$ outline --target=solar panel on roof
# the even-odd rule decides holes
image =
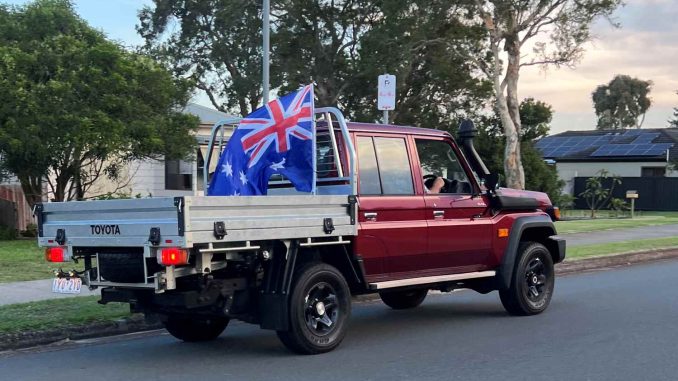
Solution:
[[[650,143],[655,139],[660,136],[659,135],[658,133],[643,133],[638,136],[632,143],[636,144]]]

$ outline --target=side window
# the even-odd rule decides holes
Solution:
[[[376,148],[378,161],[379,171],[384,195],[405,195],[414,194],[412,175],[404,138],[388,138],[374,137],[374,144]]]
[[[447,180],[444,193],[468,194],[472,193],[472,186],[456,154],[450,145],[444,141],[437,140],[415,139],[423,176],[430,175],[428,179],[424,179],[426,186],[432,177],[441,177]]]
[[[377,195],[382,193],[374,145],[371,137],[358,137],[357,140],[358,155],[359,161],[359,193],[366,195]]]

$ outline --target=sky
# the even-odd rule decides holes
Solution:
[[[594,129],[596,124],[591,95],[597,86],[607,83],[617,74],[625,74],[654,82],[651,93],[653,105],[647,114],[643,128],[662,128],[667,126],[673,112],[673,107],[678,107],[678,20],[678,0],[626,0],[626,5],[615,13],[614,20],[621,24],[621,28],[613,28],[608,21],[602,20],[595,23],[592,29],[595,39],[586,44],[584,58],[573,68],[549,68],[545,71],[537,67],[526,67],[522,69],[519,85],[519,98],[533,97],[552,105],[555,111],[552,127],[552,133],[574,130]],[[78,13],[93,26],[102,30],[111,38],[129,46],[141,44],[142,40],[134,29],[138,22],[137,13],[142,6],[152,4],[151,0],[74,0],[75,6]],[[195,101],[206,106],[211,106],[205,96],[197,96]],[[0,0],[5,3],[24,4],[26,0]]]

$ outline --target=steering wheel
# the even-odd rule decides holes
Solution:
[[[451,190],[456,189],[456,185],[457,181],[455,180],[450,180],[441,176],[445,184],[441,189],[439,193],[449,193]],[[431,174],[423,176],[424,181],[424,185],[430,190],[434,182],[439,176]]]

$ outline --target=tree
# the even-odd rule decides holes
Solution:
[[[465,9],[459,1],[449,0],[438,1],[424,0],[409,1],[395,0],[382,3],[380,10],[381,16],[360,41],[356,69],[350,78],[344,99],[346,108],[354,119],[372,121],[379,120],[381,112],[376,109],[377,88],[376,83],[377,76],[387,72],[397,76],[397,108],[389,113],[390,120],[396,124],[421,126],[454,132],[461,118],[477,118],[491,96],[491,83],[478,76],[468,56],[483,56],[484,50],[482,29],[464,23]]]
[[[81,199],[101,175],[116,179],[121,165],[131,160],[149,158],[182,158],[193,152],[195,142],[190,133],[198,124],[197,118],[180,113],[190,96],[190,84],[185,81],[175,81],[167,70],[145,56],[128,52],[118,45],[111,42],[76,15],[70,2],[65,0],[40,0],[23,7],[0,6],[0,153],[4,159],[4,166],[18,177],[30,205],[41,201],[43,180],[47,181],[56,201]]]
[[[155,8],[146,6],[139,12],[140,24],[137,29],[146,42],[146,49],[169,66],[177,77],[190,79],[196,83],[196,87],[206,94],[214,107],[223,112],[237,110],[243,117],[257,108],[262,97],[262,88],[261,7],[257,1],[242,1],[220,0],[211,2],[184,0],[154,0]],[[271,78],[274,85],[279,82],[275,76]]]
[[[521,103],[519,109],[519,113],[521,121],[521,132],[520,136],[522,141],[533,141],[539,139],[548,135],[550,131],[550,126],[553,116],[553,109],[551,105],[533,98],[526,98]]]
[[[590,24],[599,17],[608,17],[623,2],[619,0],[526,0],[522,1],[506,0],[474,0],[474,11],[479,15],[487,33],[487,42],[491,52],[492,64],[487,66],[482,62],[476,63],[493,82],[496,100],[496,105],[504,132],[506,143],[504,158],[504,167],[508,186],[523,190],[525,183],[525,178],[520,155],[520,144],[521,124],[518,99],[518,84],[521,67],[532,65],[572,65],[582,56],[584,43],[590,39]],[[528,42],[532,42],[534,57],[531,61],[521,62]],[[546,39],[542,38],[535,42],[535,37],[546,34]]]
[[[615,186],[621,184],[621,179],[615,175],[611,175],[608,171],[603,169],[598,172],[596,176],[588,178],[586,181],[586,189],[579,196],[584,199],[591,212],[591,218],[596,218],[596,214],[598,210],[609,205]],[[610,184],[608,189],[606,184]]]
[[[669,127],[678,128],[678,107],[676,108],[674,108],[674,112],[673,119],[671,120],[669,120]],[[678,95],[678,92],[677,93]]]
[[[592,94],[592,98],[596,114],[598,119],[597,128],[601,130],[612,130],[630,128],[641,128],[645,118],[645,114],[651,105],[651,101],[648,95],[651,89],[652,82],[642,80],[625,75],[617,75],[613,80],[606,85],[598,86]]]

